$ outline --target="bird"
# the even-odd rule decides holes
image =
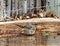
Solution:
[[[44,16],[44,10],[43,9],[39,9],[37,12],[38,17],[39,17],[43,18]]]

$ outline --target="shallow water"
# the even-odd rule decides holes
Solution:
[[[60,39],[59,41],[60,37],[60,36],[57,36],[54,40],[54,37],[53,36],[49,36],[47,39],[47,37],[37,36],[18,36],[20,37],[16,37],[4,38],[0,38],[0,46],[59,46],[60,44]]]

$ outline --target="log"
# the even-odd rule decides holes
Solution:
[[[32,22],[36,23],[47,22],[60,22],[60,19],[50,18],[31,18],[33,19],[29,19],[19,20],[12,21],[0,22],[0,25],[12,24],[13,24],[16,23],[14,24],[23,23],[27,23]]]

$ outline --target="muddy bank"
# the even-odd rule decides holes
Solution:
[[[53,31],[57,30],[55,31],[60,31],[60,23],[56,23],[58,22],[54,23],[54,22],[49,23],[45,22],[47,23],[38,23],[36,26],[38,31],[39,30],[46,30],[50,31],[49,30]]]
[[[52,23],[48,22],[43,23],[45,22],[41,23],[35,23],[36,29],[36,33],[35,34],[39,34],[40,32],[41,31],[48,31],[55,32],[53,31],[58,32],[60,31],[60,23],[55,22],[55,23],[50,22]],[[22,28],[18,26],[15,24],[12,24],[8,25],[0,25],[0,35],[5,34],[20,34],[21,32],[24,28]],[[26,26],[28,24],[26,23],[18,23],[18,25]],[[39,33],[38,33],[38,32],[39,32]]]

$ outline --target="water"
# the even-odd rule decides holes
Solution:
[[[60,37],[60,36],[57,36],[54,40],[54,37],[53,36],[49,36],[48,38],[40,36],[21,36],[17,37],[13,37],[5,38],[0,38],[0,46],[59,46],[60,44],[60,39],[59,41]]]

